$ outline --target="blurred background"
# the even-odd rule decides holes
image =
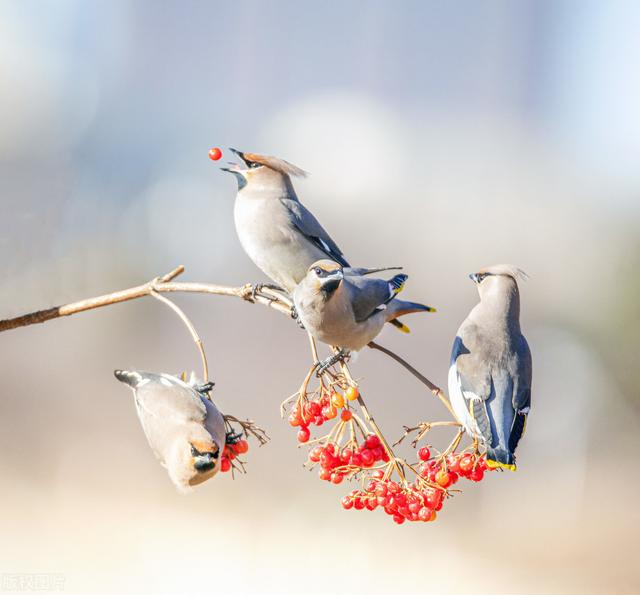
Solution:
[[[225,298],[175,295],[204,337],[221,409],[260,422],[273,438],[267,446],[250,450],[248,476],[219,476],[186,496],[178,494],[150,451],[135,415],[131,393],[112,377],[114,367],[173,372],[200,368],[196,350],[180,321],[162,304],[146,299],[0,334],[2,393],[0,400],[1,588],[10,592],[14,575],[59,577],[47,585],[71,593],[265,593],[390,592],[419,587],[438,593],[638,593],[640,572],[637,562],[640,383],[636,338],[640,330],[640,69],[640,4],[633,2],[496,1],[482,2],[201,2],[0,1],[0,318],[140,284],[183,263],[188,269],[182,279],[236,285],[265,279],[242,252],[232,224],[236,182],[206,157],[211,146],[231,147],[284,157],[314,174],[295,183],[298,193],[356,265],[403,265],[410,277],[405,296],[436,306],[439,314],[412,317],[410,336],[386,329],[379,341],[401,354],[441,386],[446,385],[449,351],[456,329],[478,298],[468,273],[498,262],[515,263],[532,277],[522,288],[522,324],[534,357],[533,407],[516,474],[494,474],[450,501],[435,524],[396,527],[383,513],[344,512],[338,503],[349,486],[330,486],[304,470],[294,431],[279,418],[278,403],[296,389],[310,364],[305,333],[276,312]],[[442,405],[383,354],[364,350],[352,366],[374,415],[389,438],[398,438],[403,424],[447,418]],[[430,442],[443,448],[451,434],[434,432]]]

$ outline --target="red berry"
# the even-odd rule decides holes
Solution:
[[[335,418],[337,415],[337,410],[335,407],[331,406],[325,406],[322,410],[322,415],[323,415],[325,419],[329,420]]]
[[[371,467],[374,463],[375,462],[373,453],[369,450],[367,449],[362,452],[361,455],[362,462],[362,466],[367,467]]]
[[[318,446],[317,446],[310,451],[309,456],[309,460],[313,462],[319,462],[323,451],[322,447]]]
[[[357,388],[352,386],[349,386],[346,391],[345,395],[348,400],[352,401],[357,399],[359,395],[359,392]]]
[[[400,525],[401,523],[402,525],[405,521],[405,518],[402,516],[398,514],[394,514],[393,519],[394,522]]]
[[[441,470],[436,473],[435,479],[436,483],[437,483],[444,488],[448,487],[452,483],[450,474],[445,471]]]
[[[374,434],[368,435],[365,441],[366,447],[370,449],[373,449],[380,445],[380,439]]]
[[[247,453],[249,449],[249,445],[247,441],[247,440],[242,439],[238,441],[234,444],[234,449],[237,454],[243,454]]]
[[[381,470],[377,470],[372,473],[372,477],[378,479],[382,479],[384,475],[384,472]],[[383,483],[382,485],[384,485]]]
[[[469,473],[472,469],[474,465],[475,461],[475,457],[470,454],[463,455],[459,461],[459,465],[460,471],[464,474]]]
[[[342,507],[346,510],[352,509],[354,504],[353,499],[348,496],[345,496],[342,500]]]
[[[231,468],[231,462],[227,457],[223,457],[221,460],[220,468],[221,472],[228,472]]]
[[[322,480],[329,481],[331,480],[331,476],[332,474],[330,470],[322,468],[319,472],[319,478]]]
[[[356,497],[354,501],[354,505],[355,509],[360,510],[362,510],[365,506],[365,504],[360,497]]]
[[[419,510],[418,515],[420,521],[426,522],[431,520],[432,510],[426,507],[423,507]]]
[[[385,483],[380,482],[376,485],[375,489],[375,493],[379,496],[386,496],[388,491],[387,486]]]
[[[362,467],[363,463],[361,454],[355,452],[351,458],[351,465],[358,467]]]
[[[352,414],[350,410],[345,409],[341,412],[341,416],[340,416],[342,421],[346,422],[352,419]]]
[[[343,480],[344,476],[340,473],[332,473],[330,477],[331,482],[334,484],[340,484]]]
[[[459,458],[454,455],[449,455],[449,457],[447,457],[447,464],[450,471],[458,473],[461,471],[459,462]]]
[[[331,396],[331,402],[334,407],[339,408],[343,408],[345,403],[343,395],[337,392],[333,392]]]
[[[308,428],[309,427],[302,427],[298,432],[297,436],[297,440],[301,443],[305,443],[309,440],[310,436],[310,432]]]
[[[469,475],[469,479],[470,479],[477,482],[482,480],[484,475],[484,470],[477,466],[477,467],[473,469]]]
[[[427,446],[420,448],[418,452],[418,456],[421,461],[427,461],[430,457],[430,450]]]
[[[219,160],[222,156],[222,152],[220,148],[214,147],[209,150],[208,155],[210,159],[215,161]]]
[[[442,491],[438,490],[434,488],[427,488],[424,494],[424,498],[425,504],[431,508],[435,508],[441,503],[442,497]]]

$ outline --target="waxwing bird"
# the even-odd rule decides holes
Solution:
[[[296,288],[293,295],[298,314],[306,329],[317,339],[329,345],[339,347],[344,351],[359,351],[378,335],[385,323],[396,319],[400,316],[415,312],[432,312],[436,309],[424,305],[400,300],[395,298],[403,287],[408,275],[399,274],[388,280],[379,279],[368,276],[345,276],[342,265],[326,259],[313,263],[309,268],[305,277]],[[409,329],[401,325],[407,333]]]
[[[346,274],[364,275],[387,269],[351,269],[341,250],[310,211],[299,201],[291,180],[291,176],[305,176],[306,172],[282,159],[230,149],[243,161],[245,168],[233,163],[229,168],[220,168],[235,175],[238,182],[234,211],[235,226],[242,246],[252,261],[269,277],[290,294],[305,276],[310,265],[318,260],[329,258],[346,268]]]
[[[520,300],[517,278],[526,279],[526,273],[511,265],[495,265],[468,276],[476,283],[480,300],[459,328],[453,345],[448,380],[450,398],[454,411],[467,432],[484,443],[487,449],[487,464],[491,467],[499,467],[515,470],[515,451],[524,432],[531,399],[532,359],[528,344],[520,329]]]
[[[189,491],[192,486],[199,484],[214,476],[220,469],[220,456],[225,445],[226,437],[224,418],[218,409],[205,395],[212,387],[212,382],[201,386],[193,376],[188,383],[170,374],[115,370],[115,377],[133,389],[136,408],[141,424],[150,446],[168,472],[171,479],[180,491]]]

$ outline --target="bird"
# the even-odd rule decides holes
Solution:
[[[294,290],[293,298],[298,314],[304,326],[316,339],[329,345],[339,347],[341,356],[362,349],[378,335],[386,322],[392,321],[403,315],[416,312],[435,312],[434,308],[420,304],[396,299],[397,295],[403,288],[408,276],[404,274],[398,274],[387,280],[361,275],[346,276],[340,264],[328,259],[323,259],[312,264],[308,269],[305,277]],[[321,369],[339,360],[331,358],[322,362]],[[408,327],[401,323],[404,331],[409,332]]]
[[[401,267],[368,268],[351,268],[342,251],[314,216],[299,200],[291,180],[292,176],[305,177],[307,172],[282,159],[230,149],[241,158],[246,168],[234,163],[220,169],[237,176],[238,188],[234,209],[235,227],[242,246],[249,257],[268,277],[290,294],[305,276],[310,265],[318,260],[329,258],[345,268],[347,274],[364,275]]]
[[[531,404],[532,360],[529,346],[520,328],[520,297],[517,279],[527,280],[527,273],[512,265],[505,264],[486,267],[468,276],[476,285],[481,300],[471,311],[458,330],[453,344],[448,377],[450,400],[455,413],[467,432],[486,446],[486,460],[489,467],[516,470],[515,451],[524,433]]]
[[[234,174],[237,180],[238,188],[234,208],[235,227],[242,247],[252,261],[280,288],[290,295],[306,275],[310,265],[319,260],[328,258],[341,265],[345,275],[359,277],[389,270],[402,269],[396,265],[375,268],[351,267],[342,251],[316,218],[300,201],[292,184],[291,176],[304,177],[308,174],[300,168],[280,158],[245,152],[230,148],[241,159],[245,167],[232,163],[220,170]],[[391,324],[403,331],[403,323],[394,319]]]
[[[162,465],[167,469],[170,478],[179,491],[184,492],[216,475],[220,468],[221,456],[226,440],[224,417],[206,395],[211,390],[213,383],[200,384],[193,373],[188,383],[171,374],[134,371],[114,370],[115,377],[133,390],[137,413],[149,444]]]

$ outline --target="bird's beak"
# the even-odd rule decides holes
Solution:
[[[248,163],[244,156],[244,153],[235,149],[230,147],[229,150],[238,155],[245,165],[248,167],[249,164]]]
[[[210,453],[206,452],[208,453],[203,453],[195,457],[194,464],[194,468],[199,472],[205,472],[209,471],[215,467],[215,463],[218,458],[218,453]]]
[[[478,277],[476,273],[472,273],[467,276],[473,281],[473,282],[477,284],[478,282]]]
[[[230,167],[220,167],[221,171],[223,171],[231,173],[237,175],[241,175],[244,170],[244,169],[240,167],[240,165],[233,163],[229,162],[227,165]]]

